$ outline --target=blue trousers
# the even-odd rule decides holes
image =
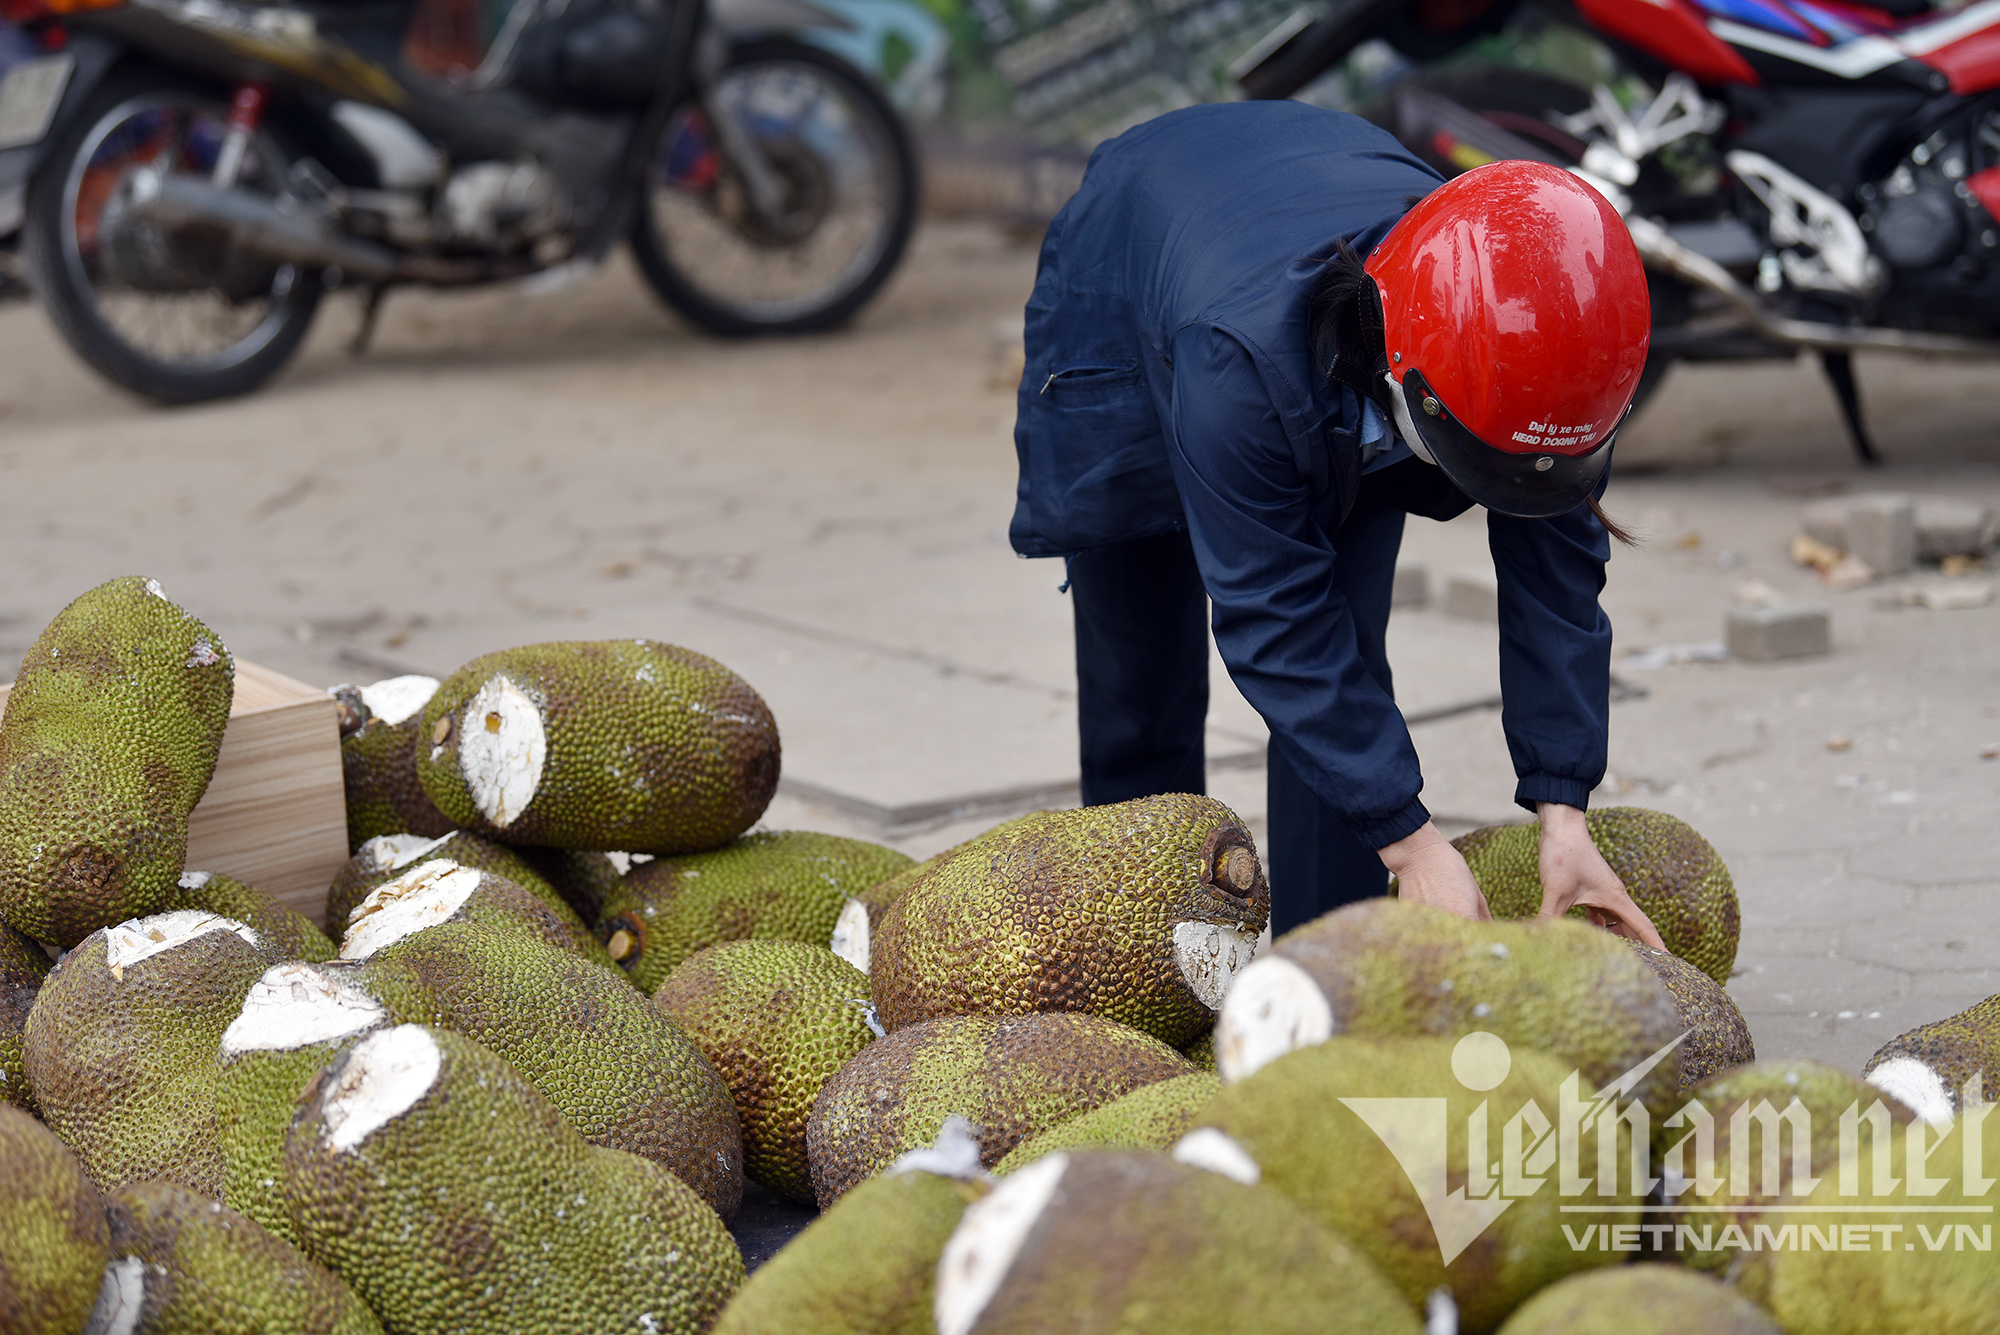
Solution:
[[[1208,701],[1208,602],[1187,534],[1175,533],[1082,553],[1068,563],[1076,642],[1083,803],[1098,805],[1169,792],[1205,792],[1204,730]],[[1275,736],[1267,756],[1268,837],[1263,853],[1272,895],[1272,927],[1277,935],[1342,905],[1386,893],[1388,875],[1379,858],[1300,778],[1285,740]],[[1335,587],[1353,609],[1363,660],[1385,690],[1393,689],[1384,643],[1405,511],[1372,499],[1365,488],[1336,535]]]

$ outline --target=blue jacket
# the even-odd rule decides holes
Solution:
[[[1426,821],[1416,754],[1398,708],[1361,662],[1351,611],[1329,582],[1342,522],[1364,472],[1410,457],[1352,390],[1323,376],[1310,357],[1305,303],[1320,265],[1342,237],[1364,255],[1439,177],[1384,132],[1358,118],[1287,101],[1198,106],[1162,116],[1105,143],[1092,156],[1082,187],[1049,227],[1026,317],[1026,361],[1015,428],[1021,475],[1010,539],[1023,557],[1061,555],[1186,528],[1212,603],[1215,640],[1232,677],[1312,788],[1374,848],[1411,834]],[[1503,718],[1524,807],[1546,799],[1582,808],[1605,770],[1611,628],[1598,603],[1609,539],[1586,508],[1554,520],[1529,521],[1489,514],[1489,539],[1499,581]]]

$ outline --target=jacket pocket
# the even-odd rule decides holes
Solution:
[[[1091,396],[1137,384],[1141,378],[1137,362],[1096,360],[1074,362],[1053,367],[1038,390],[1038,397],[1053,398],[1059,402],[1079,402]]]

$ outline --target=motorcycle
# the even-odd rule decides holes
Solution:
[[[357,351],[366,344],[385,293],[398,286],[458,287],[518,280],[551,285],[596,263],[624,238],[657,296],[699,327],[726,336],[832,328],[856,313],[898,265],[915,217],[918,166],[902,119],[865,74],[798,33],[847,25],[809,0],[394,0],[0,0],[0,246],[11,236],[31,285],[70,346],[108,379],[159,402],[182,403],[244,393],[266,382],[296,351],[327,291],[356,286],[366,295]]]
[[[1600,40],[1619,62],[1618,76],[1586,86],[1529,70],[1490,66],[1416,71],[1363,110],[1447,176],[1501,157],[1543,160],[1582,174],[1620,210],[1648,267],[1654,327],[1640,398],[1651,392],[1672,362],[1819,355],[1861,461],[1877,463],[1850,357],[1863,349],[1952,357],[2000,357],[2000,0],[1937,13],[1924,0],[1549,0],[1533,12],[1513,0],[1335,0],[1322,18],[1281,35],[1240,78],[1249,97],[1289,97],[1339,65],[1367,39],[1382,38],[1411,60],[1433,60],[1520,19],[1578,26]]]

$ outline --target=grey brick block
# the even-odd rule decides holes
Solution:
[[[1921,560],[1937,561],[1949,556],[1977,556],[1992,543],[1993,515],[1986,508],[1971,502],[1942,498],[1923,498],[1916,501],[1914,515],[1917,556]]]
[[[1725,643],[1731,657],[1749,661],[1769,661],[1827,653],[1830,649],[1830,613],[1826,607],[1812,604],[1780,604],[1772,606],[1740,607],[1731,609],[1725,623]]]
[[[1498,623],[1497,586],[1492,573],[1476,571],[1455,571],[1447,578],[1442,609],[1449,615]]]
[[[1911,497],[1896,495],[1873,495],[1854,499],[1848,510],[1846,550],[1880,575],[1893,575],[1905,572],[1914,565],[1916,557],[1915,505]]]

